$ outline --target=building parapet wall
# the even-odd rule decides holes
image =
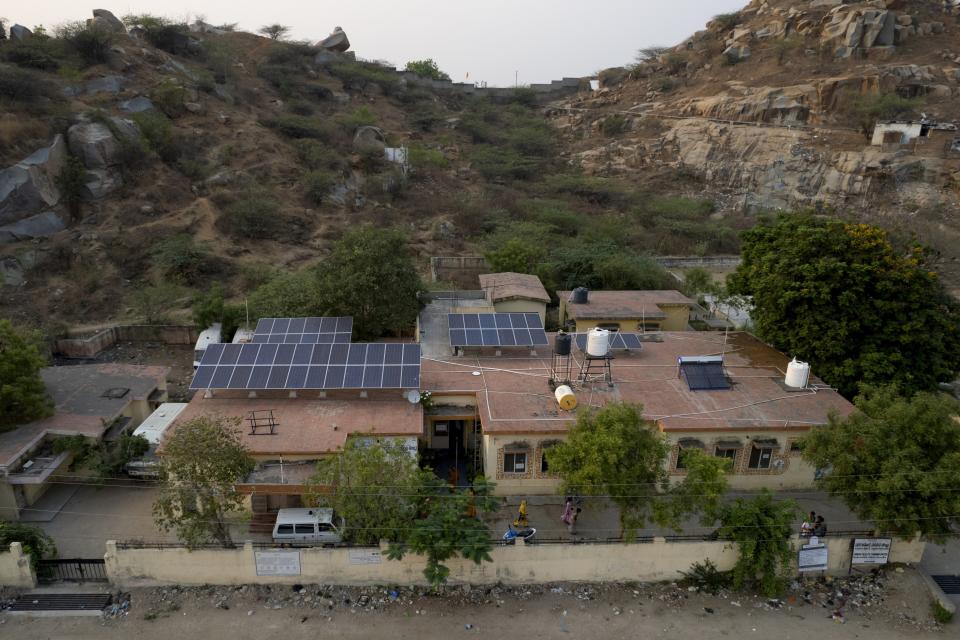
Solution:
[[[194,345],[199,335],[195,327],[187,325],[116,325],[102,330],[86,338],[65,338],[56,340],[55,351],[62,356],[73,358],[92,358],[119,342],[160,342],[173,345]]]
[[[346,548],[256,549],[250,541],[238,549],[126,548],[110,540],[105,557],[107,573],[113,585],[121,588],[175,584],[192,585],[215,584],[289,584],[318,583],[351,586],[367,586],[380,584],[424,585],[425,558],[411,554],[400,561],[386,560],[386,545],[376,548]],[[680,579],[693,562],[711,560],[721,572],[732,569],[739,555],[735,545],[727,541],[667,541],[663,538],[654,538],[651,544],[522,544],[495,547],[491,553],[494,562],[478,565],[461,559],[449,560],[450,582],[480,585],[501,583],[514,585],[559,582],[663,581]],[[299,573],[295,575],[257,575],[257,552],[284,552],[299,556]],[[829,549],[828,574],[838,575],[848,573],[852,546],[850,537],[839,536],[822,539]],[[925,542],[895,539],[891,548],[890,563],[918,563],[922,555]],[[794,536],[794,546],[799,548],[800,538]]]

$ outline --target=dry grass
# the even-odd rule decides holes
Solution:
[[[19,114],[8,113],[0,116],[0,160],[5,165],[14,163],[46,143],[49,136],[49,126],[39,119]]]

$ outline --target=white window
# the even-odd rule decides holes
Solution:
[[[527,468],[527,454],[524,452],[505,452],[504,457],[504,473],[525,473]]]

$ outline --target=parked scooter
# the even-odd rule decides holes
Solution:
[[[520,538],[527,542],[531,540],[535,536],[537,529],[532,527],[516,528],[512,525],[508,525],[508,530],[502,535],[502,540],[509,543],[514,543],[517,538]]]

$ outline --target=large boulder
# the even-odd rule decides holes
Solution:
[[[24,42],[30,39],[33,35],[31,29],[19,24],[15,24],[9,28],[10,39],[20,42]]]
[[[896,21],[895,15],[889,11],[865,11],[862,17],[864,28],[861,45],[866,48],[874,46],[888,46],[893,44],[894,32]]]
[[[84,182],[86,193],[86,197],[93,199],[100,199],[123,185],[122,175],[118,169],[111,167],[112,168],[94,169],[90,169],[85,173]]]
[[[138,113],[154,109],[154,106],[151,100],[145,96],[141,95],[128,100],[121,101],[118,105],[118,108],[122,111],[129,113]]]
[[[122,76],[111,75],[96,78],[87,82],[83,85],[83,92],[88,95],[99,93],[111,93],[115,94],[123,91],[124,87],[127,82],[126,78]]]
[[[734,44],[723,50],[723,55],[732,63],[738,63],[749,59],[751,55],[751,51],[749,46],[744,44]]]
[[[341,27],[337,26],[331,34],[324,39],[316,43],[316,46],[322,49],[338,52],[343,52],[350,48],[350,44],[349,39]]]
[[[62,219],[53,211],[47,211],[28,217],[8,225],[0,226],[0,245],[50,236],[66,228]]]
[[[98,122],[82,122],[69,127],[67,135],[70,151],[81,160],[88,169],[99,169],[108,167],[116,164],[116,157],[119,150],[119,144],[108,126]]]
[[[126,33],[126,29],[124,23],[120,20],[110,11],[103,9],[95,9],[92,11],[94,18],[87,23],[95,26],[119,33]]]
[[[9,224],[53,206],[60,200],[60,193],[55,182],[66,162],[67,156],[66,145],[62,136],[58,134],[49,147],[39,149],[19,163],[0,172],[0,224]]]

